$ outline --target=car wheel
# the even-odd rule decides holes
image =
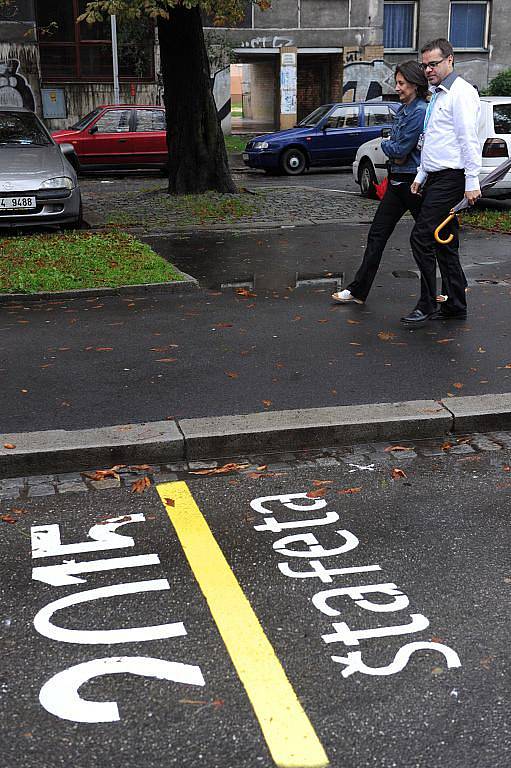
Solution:
[[[281,167],[284,173],[288,175],[300,175],[305,170],[306,164],[306,157],[303,151],[297,148],[292,148],[285,150],[281,157]]]
[[[79,230],[83,227],[83,208],[81,200],[80,205],[78,216],[76,220],[62,224],[60,228],[64,231],[68,231]]]
[[[359,172],[359,180],[361,195],[370,199],[376,199],[377,197],[376,191],[374,186],[377,182],[377,181],[373,166],[369,160],[365,159],[360,163]]]

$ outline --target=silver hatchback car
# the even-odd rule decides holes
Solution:
[[[82,209],[81,196],[76,173],[66,156],[74,152],[72,145],[57,145],[39,118],[30,110],[16,107],[0,106],[0,228],[56,224],[65,227],[79,226],[82,219]]]

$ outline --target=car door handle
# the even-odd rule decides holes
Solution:
[[[118,143],[126,143],[127,141],[128,140],[124,138],[122,139],[118,139]]]

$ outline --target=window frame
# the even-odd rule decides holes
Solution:
[[[112,49],[112,37],[97,39],[81,37],[80,23],[75,20],[80,15],[79,0],[69,0],[72,6],[74,21],[74,41],[54,41],[37,39],[40,53],[51,48],[57,49],[66,48],[74,51],[74,74],[67,73],[60,75],[53,74],[49,76],[44,73],[43,65],[41,61],[42,80],[46,82],[63,82],[82,83],[89,82],[108,83],[113,82],[113,74],[108,76],[100,75],[91,76],[81,74],[81,49],[107,46]],[[150,70],[147,77],[131,76],[119,76],[119,82],[151,83],[155,81],[154,37],[152,47],[153,52],[150,59]]]
[[[412,47],[406,47],[398,48],[394,47],[384,48],[384,53],[413,53],[417,52],[418,48],[417,44],[418,40],[418,33],[419,5],[418,0],[384,0],[384,12],[385,10],[385,6],[394,5],[413,5],[413,18]],[[383,26],[383,39],[385,34],[385,26]]]
[[[448,39],[450,40],[451,36],[452,20],[452,8],[456,5],[467,5],[471,4],[476,5],[482,5],[486,6],[483,35],[483,47],[460,47],[453,45],[454,52],[488,52],[489,44],[490,21],[491,5],[490,0],[450,0],[449,7],[448,32]]]

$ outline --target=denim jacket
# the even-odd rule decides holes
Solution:
[[[403,104],[397,111],[391,131],[390,138],[381,142],[382,151],[388,156],[391,162],[391,173],[405,173],[416,174],[420,161],[420,151],[416,148],[420,136],[423,131],[427,102],[421,98],[417,98],[409,104]],[[395,158],[406,158],[405,163],[401,165],[396,164],[391,161]]]

